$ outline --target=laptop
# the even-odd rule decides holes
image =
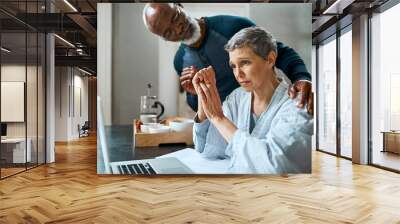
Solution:
[[[101,147],[101,151],[103,159],[104,164],[104,168],[105,174],[114,174],[137,175],[142,175],[165,174],[193,174],[193,171],[178,159],[173,157],[159,158],[153,159],[110,162],[108,151],[108,147],[106,138],[105,133],[104,121],[100,97],[98,95],[97,100],[97,108],[98,130],[98,147]]]

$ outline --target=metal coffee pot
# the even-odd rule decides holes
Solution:
[[[157,100],[157,96],[151,96],[150,94],[150,90],[152,86],[151,84],[148,84],[148,92],[146,96],[141,96],[140,113],[140,119],[144,124],[151,123],[157,123],[160,117],[163,115],[164,111],[164,105],[160,102]]]

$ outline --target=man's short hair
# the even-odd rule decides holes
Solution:
[[[276,41],[273,37],[272,34],[265,29],[257,26],[248,27],[241,30],[234,35],[228,42],[225,46],[225,51],[232,51],[238,48],[249,47],[253,50],[254,53],[265,59],[270,52],[275,52],[277,55],[277,48]]]

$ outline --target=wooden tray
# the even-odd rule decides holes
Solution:
[[[134,139],[135,147],[156,147],[162,144],[172,144],[183,143],[187,145],[193,145],[193,137],[192,130],[188,131],[178,132],[172,131],[168,133],[144,133],[137,129],[135,124],[136,122],[136,118],[133,122],[134,130]],[[187,119],[188,118],[176,117],[170,117],[160,122],[161,123],[168,125],[170,121]]]

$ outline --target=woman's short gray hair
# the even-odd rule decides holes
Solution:
[[[232,51],[238,48],[249,47],[258,55],[264,59],[266,58],[271,51],[277,54],[277,50],[276,41],[273,37],[272,34],[265,29],[257,26],[245,28],[235,34],[228,42],[225,46],[225,51]]]

